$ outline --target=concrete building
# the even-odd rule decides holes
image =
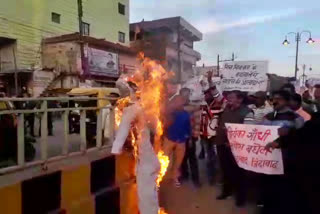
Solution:
[[[13,73],[18,72],[18,79],[19,89],[24,86],[28,79],[32,78],[32,72],[42,68],[42,42],[44,38],[53,37],[79,32],[80,27],[84,35],[105,40],[114,43],[119,43],[124,46],[129,46],[129,0],[92,0],[88,1],[64,0],[9,0],[0,0],[1,7],[0,8],[0,73],[2,82],[11,83],[8,85],[14,85]],[[82,20],[82,24],[80,25],[79,16]],[[8,92],[12,94],[12,87]],[[82,5],[77,3],[82,1]]]
[[[201,59],[201,54],[194,50],[194,42],[201,41],[203,36],[197,29],[181,17],[171,17],[173,18],[168,18],[150,21],[145,21],[130,24],[130,36],[131,46],[138,51],[143,51],[146,56],[156,59],[162,62],[168,70],[175,72],[175,80],[180,83],[185,81],[194,75],[193,67],[195,66],[196,62]]]

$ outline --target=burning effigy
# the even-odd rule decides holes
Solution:
[[[158,192],[158,188],[166,172],[169,162],[169,158],[165,156],[161,148],[161,143],[163,132],[163,124],[161,118],[161,104],[163,100],[164,88],[164,83],[168,78],[170,74],[158,63],[140,54],[141,67],[124,80],[119,80],[117,83],[118,88],[123,91],[123,98],[117,102],[116,113],[115,117],[117,129],[116,137],[112,149],[112,154],[120,154],[127,139],[130,138],[136,162],[136,171],[137,191],[138,203],[140,214],[165,214],[165,211],[159,207]]]

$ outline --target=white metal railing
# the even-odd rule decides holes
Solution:
[[[47,163],[53,162],[75,156],[84,156],[90,152],[102,150],[106,150],[110,152],[111,142],[114,137],[114,107],[97,107],[85,107],[77,107],[55,108],[48,108],[48,101],[58,101],[62,102],[77,101],[87,101],[94,100],[98,102],[100,100],[117,100],[113,97],[107,97],[102,99],[82,96],[83,97],[57,97],[35,98],[0,98],[0,102],[28,102],[33,101],[41,104],[40,108],[36,108],[28,110],[15,109],[11,110],[0,110],[0,115],[13,114],[17,116],[17,156],[16,165],[0,168],[0,175],[4,175],[13,172],[19,171],[33,166],[37,166],[41,165],[45,170]],[[32,113],[39,113],[41,116],[40,156],[40,160],[36,160],[28,162],[25,161],[25,125],[24,127],[25,119],[25,114],[29,114]],[[62,112],[63,126],[64,133],[62,147],[62,151],[60,155],[48,158],[48,128],[47,124],[48,116],[48,112]],[[69,112],[75,110],[80,111],[80,151],[74,152],[69,152]],[[97,113],[96,136],[96,145],[91,148],[87,148],[86,129],[86,112],[93,109]],[[103,144],[102,121],[102,113],[103,109],[110,109],[110,122],[109,131],[111,134],[109,141]]]

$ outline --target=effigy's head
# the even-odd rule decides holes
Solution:
[[[126,80],[122,78],[119,78],[116,82],[116,86],[119,90],[120,92],[120,96],[123,98],[129,96],[130,96],[131,91],[130,88],[130,87]]]

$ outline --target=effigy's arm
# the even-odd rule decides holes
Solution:
[[[124,144],[128,136],[130,129],[132,121],[133,122],[140,110],[141,109],[138,104],[134,104],[124,109],[121,121],[116,135],[115,140],[113,144],[111,153],[114,154],[120,154],[122,150]]]

